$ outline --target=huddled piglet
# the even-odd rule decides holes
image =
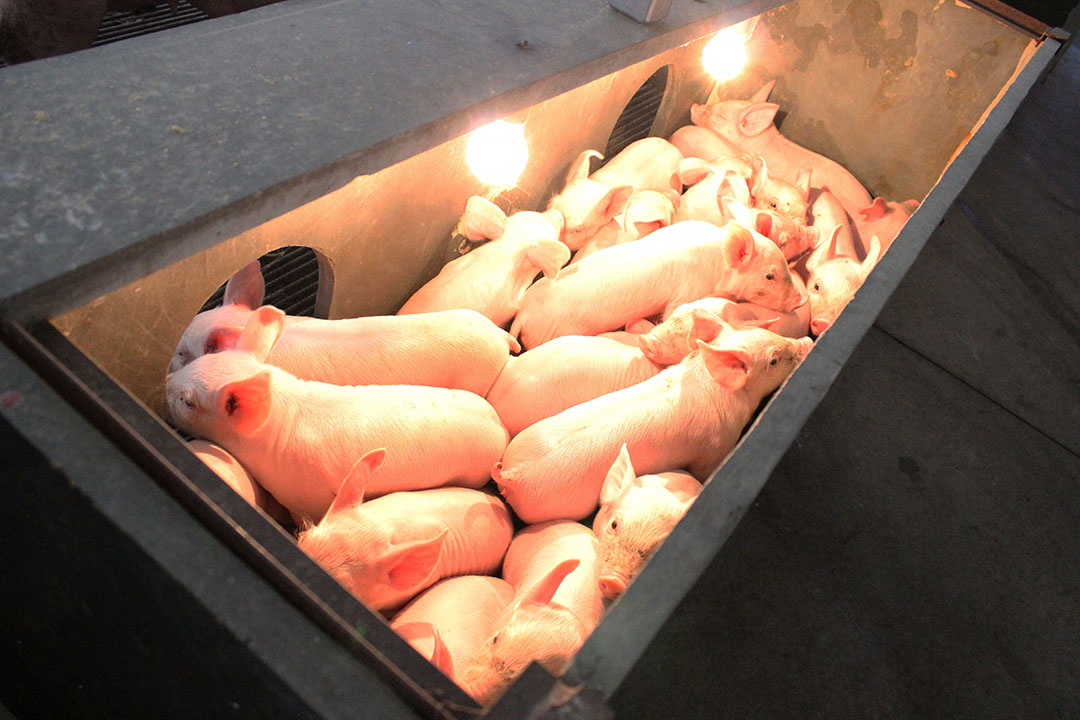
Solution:
[[[860,209],[857,216],[853,216],[860,240],[861,258],[869,253],[869,243],[872,237],[877,237],[883,254],[888,249],[904,225],[920,204],[917,200],[911,199],[901,202],[886,201],[879,196],[867,207]]]
[[[419,594],[394,616],[390,624],[393,629],[446,675],[456,681],[494,631],[495,624],[514,597],[514,587],[501,578],[478,575],[462,575],[441,580]]]
[[[440,579],[457,575],[494,573],[498,569],[512,537],[513,527],[509,511],[500,500],[485,492],[464,488],[445,488],[393,493],[364,502],[365,487],[387,455],[382,448],[368,452],[351,467],[324,518],[299,536],[299,546],[356,597],[375,611],[393,611]]]
[[[263,488],[252,479],[240,462],[223,448],[205,440],[194,439],[188,443],[189,449],[205,464],[238,494],[250,504],[261,509],[274,520],[284,525],[291,522],[288,511],[283,507]]]
[[[622,328],[635,320],[667,313],[684,302],[715,295],[756,302],[761,305],[787,311],[805,303],[805,296],[798,291],[782,253],[776,245],[733,222],[722,228],[701,221],[685,221],[662,228],[637,241],[604,249],[567,268],[555,279],[541,278],[526,293],[520,310],[511,327],[511,336],[520,334],[522,346],[530,349],[561,335],[593,335]]]
[[[464,389],[484,396],[513,350],[520,350],[515,339],[474,310],[461,309],[404,316],[375,316],[332,320],[286,315],[283,334],[266,361],[303,379],[340,385],[405,384]],[[175,372],[202,355],[233,349],[252,313],[263,301],[265,285],[257,260],[252,262],[232,276],[226,285],[223,306],[197,314],[182,335],[168,370]]]
[[[602,154],[595,150],[586,150],[573,162],[567,175],[565,186],[549,203],[549,209],[556,210],[565,218],[564,242],[572,250],[579,250],[604,227],[623,211],[634,193],[644,190],[664,191],[670,189],[681,193],[677,170],[683,154],[664,138],[648,137],[632,142],[602,167],[590,175],[590,164],[593,157],[603,158]]]
[[[297,518],[319,519],[330,505],[343,478],[356,459],[373,448],[387,447],[391,456],[368,481],[368,493],[372,495],[451,484],[480,488],[489,480],[488,468],[501,456],[509,437],[493,408],[480,396],[463,390],[403,385],[340,386],[300,379],[264,362],[284,329],[284,314],[268,305],[254,311],[232,350],[202,356],[166,378],[166,398],[169,417],[180,429],[223,446],[243,464],[253,478]]]
[[[683,472],[665,472],[654,475],[637,476],[624,443],[604,480],[600,494],[600,507],[594,519],[593,530],[599,539],[601,560],[599,586],[605,598],[613,600],[620,596],[679,521],[703,489],[702,484],[690,474]]]
[[[630,198],[626,208],[575,253],[572,262],[577,262],[599,250],[616,245],[637,240],[660,228],[670,225],[676,220],[676,211],[681,198],[675,190],[670,189],[663,192],[652,190],[645,190],[634,193]]]
[[[515,597],[496,624],[493,632],[462,676],[462,686],[482,704],[491,703],[532,660],[554,674],[560,674],[599,622],[603,612],[603,600],[599,588],[599,560],[597,539],[590,529],[576,522],[557,521],[526,527],[515,536],[507,552],[503,567],[503,578],[515,587]]]
[[[463,256],[446,264],[436,276],[414,293],[397,313],[403,315],[458,309],[470,309],[481,313],[499,327],[505,327],[516,313],[524,291],[541,271],[547,277],[554,277],[570,258],[570,250],[559,239],[563,226],[563,216],[555,211],[539,212],[521,211],[507,216],[497,205],[479,196],[471,196],[459,224],[460,232],[470,240],[489,240]]]
[[[871,204],[871,197],[859,181],[846,169],[837,162],[801,146],[783,136],[773,122],[780,105],[766,101],[776,81],[769,81],[749,100],[728,100],[706,105],[691,105],[691,121],[696,125],[714,132],[739,152],[760,155],[768,164],[770,172],[793,183],[800,172],[806,168],[811,168],[815,185],[833,193],[852,217],[861,209]]]
[[[704,479],[731,450],[763,398],[782,384],[813,345],[809,338],[789,339],[757,327],[726,332],[712,345],[698,342],[699,350],[645,382],[582,403],[532,425],[513,438],[491,473],[508,503],[523,521],[533,523],[559,518],[582,519],[596,508],[603,480],[622,445],[626,443],[634,467],[644,474],[683,468]]]
[[[652,361],[664,365],[675,365],[696,349],[698,340],[711,344],[724,330],[745,327],[762,327],[785,337],[798,338],[809,334],[810,308],[808,301],[794,311],[783,313],[750,303],[738,303],[722,298],[709,297],[680,305],[662,322],[638,336],[643,354]],[[796,283],[802,287],[802,281],[796,277]]]
[[[572,335],[559,337],[510,360],[486,397],[512,436],[536,422],[577,404],[642,381],[659,373],[664,368],[645,357],[640,348],[609,337]]]
[[[724,194],[725,179],[731,180],[728,173],[743,180],[741,187],[745,190],[744,202],[750,205],[749,186],[753,179],[754,167],[750,158],[741,156],[722,156],[710,161],[695,157],[687,157],[679,164],[679,179],[687,188],[683,194],[676,216],[676,221],[699,220],[722,226],[732,219],[725,214],[720,199]],[[735,195],[735,186],[726,193]]]
[[[810,276],[807,284],[810,301],[810,331],[818,337],[833,324],[841,312],[861,286],[881,255],[880,244],[875,236],[871,239],[869,252],[864,260],[860,262],[852,258],[834,253],[838,233],[833,232],[831,246],[823,260],[808,266]]]

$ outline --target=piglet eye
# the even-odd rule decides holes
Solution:
[[[195,406],[194,405],[190,400],[185,398],[184,401],[185,405],[189,408],[193,408]]]
[[[494,645],[492,646],[497,645],[499,638],[497,634],[491,637],[491,644]]]
[[[775,276],[776,275],[772,272],[768,272],[767,274],[766,272],[765,279],[768,280],[774,280]]]
[[[615,530],[617,529],[618,525],[616,520],[612,520],[611,524],[610,525],[610,529],[614,531]]]
[[[813,290],[818,291],[820,291],[820,283],[816,282],[815,282],[813,286]]]
[[[775,357],[770,360],[769,364],[770,366],[774,366],[778,363],[778,358]]]

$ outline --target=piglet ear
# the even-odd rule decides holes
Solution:
[[[570,184],[576,180],[588,178],[590,174],[591,164],[591,158],[603,159],[603,154],[596,150],[590,149],[582,152],[574,161],[571,165],[568,171],[564,187]]]
[[[631,184],[613,188],[607,192],[595,208],[595,210],[601,214],[605,222],[610,221],[625,210],[631,197],[634,193],[634,188]]]
[[[842,230],[842,225],[837,224],[832,230],[826,244],[826,250],[823,254],[815,251],[811,254],[806,263],[807,270],[812,273],[820,264],[836,257],[839,236]]]
[[[689,186],[697,183],[701,181],[711,173],[713,169],[707,161],[701,158],[693,157],[687,157],[680,161],[678,168],[678,174],[681,184]]]
[[[420,653],[448,677],[453,677],[453,662],[449,650],[435,626],[431,623],[417,621],[392,626],[394,630]]]
[[[752,97],[750,101],[754,103],[762,103],[766,102],[774,87],[777,80],[773,79],[764,84]]]
[[[250,353],[260,362],[265,362],[270,352],[284,330],[284,313],[279,309],[269,305],[265,305],[254,311],[235,345],[235,349]]]
[[[381,465],[385,458],[386,450],[381,447],[368,452],[358,459],[346,475],[334,499],[326,513],[326,517],[362,503],[366,486],[370,477]]]
[[[796,185],[802,195],[804,200],[808,200],[810,191],[811,183],[812,167],[805,167],[798,170],[794,184]]]
[[[230,382],[219,388],[215,395],[215,405],[223,418],[241,435],[248,436],[258,431],[269,419],[271,400],[270,391],[271,371],[265,370],[247,379]]]
[[[740,390],[746,383],[753,360],[747,354],[739,350],[725,349],[718,349],[698,340],[698,348],[701,352],[707,370],[717,383],[722,387],[732,392]]]
[[[238,326],[223,326],[213,328],[207,336],[203,349],[203,354],[212,354],[233,349],[236,345],[244,329]]]
[[[236,273],[227,282],[223,298],[223,305],[235,304],[252,309],[258,307],[262,302],[265,290],[265,285],[258,259],[254,260]]]
[[[871,221],[881,219],[889,212],[889,208],[885,200],[881,197],[876,197],[870,206],[862,208],[858,211],[862,216],[864,221]]]
[[[475,241],[498,238],[504,232],[507,218],[504,212],[492,202],[480,196],[473,195],[468,199],[465,211],[459,222],[458,231],[470,240]]]
[[[692,325],[690,330],[688,340],[692,343],[698,340],[711,343],[725,328],[725,323],[717,314],[703,308],[694,308],[691,312]]]
[[[541,271],[545,277],[553,278],[557,276],[560,269],[568,263],[572,253],[565,244],[557,240],[542,240],[527,250],[527,261]]]
[[[755,255],[755,245],[753,236],[749,229],[736,222],[729,222],[726,228],[728,233],[723,252],[725,261],[729,266],[737,268],[745,268],[751,264]]]
[[[386,572],[388,583],[395,590],[401,592],[411,592],[422,588],[436,570],[449,529],[444,529],[437,535],[428,539],[396,543],[392,544],[385,554],[382,565]]]
[[[762,102],[764,103],[754,103],[738,112],[735,121],[738,129],[744,136],[753,137],[759,135],[772,126],[776,114],[780,107],[773,103]]]
[[[552,599],[565,577],[577,568],[581,561],[577,558],[570,558],[561,562],[550,570],[524,593],[518,603],[518,608],[530,605],[537,605],[546,606],[551,604]]]
[[[751,194],[746,179],[734,171],[727,170],[717,189],[717,202],[727,217],[738,219],[735,209],[729,208],[725,200],[736,203],[745,207],[751,203]]]
[[[604,506],[612,504],[628,486],[634,482],[636,476],[626,444],[623,443],[603,482],[600,493],[600,504]]]

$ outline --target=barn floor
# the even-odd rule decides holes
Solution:
[[[952,208],[737,530],[611,700],[619,720],[667,718],[1080,718],[1080,170],[1080,48],[1073,42],[1028,97]]]

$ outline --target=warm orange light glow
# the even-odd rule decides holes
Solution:
[[[476,130],[470,136],[466,145],[466,161],[470,169],[477,178],[485,183],[496,186],[505,186],[514,184],[522,172],[528,160],[528,149],[524,135],[524,125],[498,120]]]
[[[747,61],[747,57],[745,45],[746,35],[739,27],[728,27],[719,31],[705,46],[702,59],[705,70],[718,81],[722,82],[732,79],[742,71]]]

